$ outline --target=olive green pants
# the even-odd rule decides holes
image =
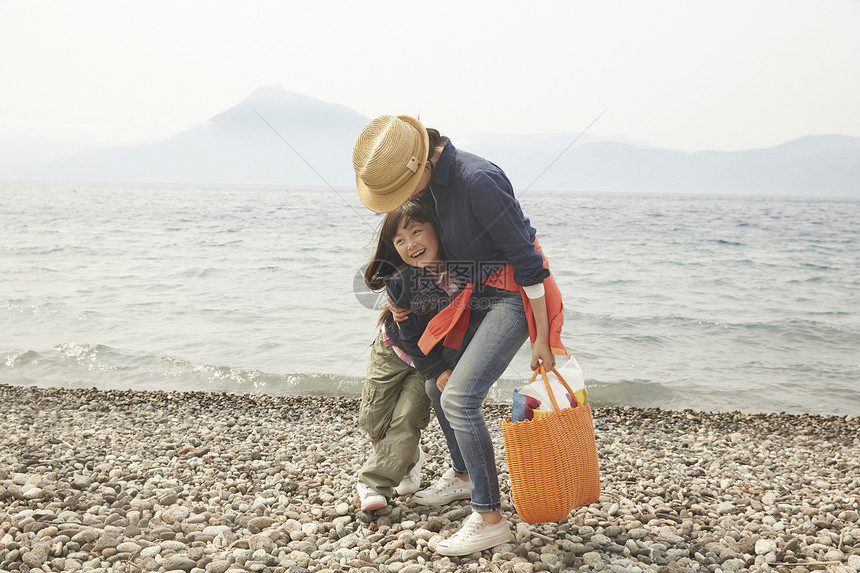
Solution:
[[[362,393],[358,424],[369,434],[372,445],[372,452],[360,470],[358,476],[359,481],[371,486],[379,493],[388,497],[393,497],[394,489],[413,467],[418,460],[418,449],[422,429],[428,425],[430,417],[430,402],[425,391],[425,379],[416,369],[407,365],[395,353],[391,345],[384,342],[381,332],[373,343]]]

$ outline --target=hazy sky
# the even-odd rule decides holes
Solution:
[[[327,1],[275,2],[192,0],[0,1],[0,168],[94,147],[157,142],[196,125],[240,102],[259,86],[280,84],[286,89],[351,108],[369,117],[385,113],[411,113],[453,136],[482,132],[581,132],[603,109],[609,109],[589,133],[606,136],[621,135],[663,147],[692,151],[705,149],[734,150],[777,145],[803,135],[835,133],[860,136],[860,0],[793,1],[789,0],[509,1],[477,2]]]

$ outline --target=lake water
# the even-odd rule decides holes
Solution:
[[[0,182],[0,384],[117,389],[192,390],[286,394],[358,394],[377,318],[356,278],[369,256],[373,233],[381,218],[364,209],[351,189],[58,182]],[[592,403],[687,409],[860,415],[860,199],[683,195],[552,193],[529,190],[519,197],[539,236],[565,299],[565,342],[584,369]],[[525,346],[491,394],[493,401],[510,401],[512,390],[528,376],[529,353]]]

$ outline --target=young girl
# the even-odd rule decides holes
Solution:
[[[403,495],[414,493],[420,486],[420,473],[425,454],[419,447],[421,431],[430,422],[429,400],[425,391],[425,379],[434,379],[443,386],[456,362],[457,352],[438,344],[426,356],[418,347],[418,342],[428,322],[445,306],[459,289],[447,271],[440,243],[430,214],[419,199],[408,201],[387,215],[382,223],[376,251],[365,273],[366,284],[373,291],[385,290],[388,297],[397,306],[411,311],[407,320],[397,323],[387,309],[380,318],[380,332],[373,343],[362,394],[359,416],[360,426],[370,434],[373,451],[359,472],[357,486],[362,510],[370,511],[384,507],[394,492]]]

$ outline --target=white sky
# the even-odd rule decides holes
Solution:
[[[562,1],[525,0],[482,2],[325,1],[275,2],[192,0],[0,1],[0,167],[94,147],[156,142],[192,127],[240,102],[259,86],[281,84],[285,89],[351,108],[369,117],[385,113],[411,113],[454,137],[479,132],[518,133],[581,132],[603,109],[609,109],[589,133],[606,136],[622,135],[663,147],[693,151],[705,149],[736,150],[777,145],[803,135],[835,133],[860,136],[860,0],[736,0]]]

